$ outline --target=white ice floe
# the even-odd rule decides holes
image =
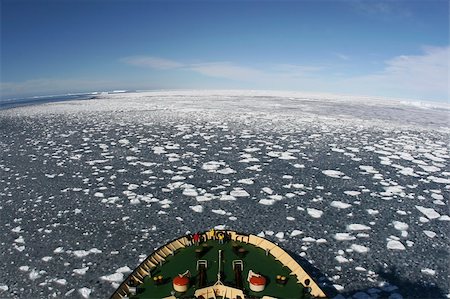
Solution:
[[[227,167],[216,171],[217,173],[226,175],[234,173],[236,173],[236,171],[231,168]]]
[[[299,235],[303,233],[302,231],[298,230],[293,230],[290,235],[292,237],[298,236]]]
[[[375,170],[373,166],[361,165],[358,167],[362,170],[366,171],[368,173],[377,174],[378,172],[379,171]]]
[[[267,157],[268,156],[276,158],[283,160],[294,160],[298,158],[291,156],[294,154],[291,152],[283,152],[271,151],[267,153]]]
[[[437,234],[435,232],[427,230],[422,231],[424,232],[424,234],[430,238],[434,238]]]
[[[202,169],[212,172],[216,171],[218,169],[226,163],[222,162],[214,161],[211,161],[207,162],[202,165]]]
[[[34,269],[29,273],[29,276],[30,280],[35,280],[41,277],[43,273],[40,273],[43,271],[38,271]]]
[[[353,205],[339,201],[332,201],[330,205],[333,207],[340,209],[346,209],[351,207]]]
[[[196,199],[199,203],[200,202],[210,201],[215,197],[211,194],[203,194],[205,195],[197,196]]]
[[[202,205],[196,205],[194,206],[189,206],[189,208],[193,210],[193,211],[198,213],[202,213],[204,209]]]
[[[85,267],[83,268],[75,269],[71,270],[76,274],[81,275],[85,275],[86,273],[89,269],[89,267]]]
[[[219,200],[224,201],[235,201],[236,199],[236,197],[231,195],[232,194],[222,194],[219,199]]]
[[[438,200],[443,200],[444,198],[442,194],[432,193],[431,196],[433,199]]]
[[[240,188],[236,188],[230,192],[230,195],[234,197],[247,197],[251,195],[245,190]]]
[[[259,203],[263,205],[273,205],[276,201],[272,199],[262,199],[258,201],[260,202]]]
[[[366,210],[369,215],[375,215],[379,214],[379,211],[377,210],[372,209],[368,209]]]
[[[403,222],[397,221],[393,221],[394,228],[400,231],[406,231],[409,227],[409,225]]]
[[[63,247],[58,247],[52,252],[56,254],[64,252],[64,251]]]
[[[437,177],[433,176],[429,176],[428,179],[436,183],[446,184],[450,184],[450,179]]]
[[[441,169],[435,166],[423,165],[417,165],[425,171],[428,172],[437,172],[441,170]]]
[[[132,272],[132,269],[127,266],[124,266],[119,268],[115,271],[117,272],[122,273],[127,273]]]
[[[344,194],[351,196],[356,196],[361,194],[361,192],[357,191],[344,191]]]
[[[346,175],[342,172],[337,170],[324,170],[321,172],[327,176],[334,178],[340,178]]]
[[[84,298],[89,298],[90,294],[91,294],[92,290],[86,287],[84,287],[79,289],[78,290],[79,294]]]
[[[213,213],[221,215],[226,215],[227,213],[227,212],[221,209],[215,209],[211,210]]]
[[[405,250],[406,248],[400,241],[396,240],[389,240],[387,244],[387,248],[393,250]]]
[[[349,262],[349,260],[343,256],[339,255],[335,257],[336,261],[339,263],[345,263]]]
[[[8,291],[9,289],[10,288],[6,285],[2,285],[4,284],[0,285],[0,291]]]
[[[122,282],[124,278],[124,274],[120,272],[118,272],[108,275],[102,276],[99,278],[105,281],[112,282]]]
[[[284,239],[284,232],[277,232],[279,233],[275,234],[275,238],[276,237],[279,239]]]
[[[55,279],[55,283],[59,284],[60,285],[65,285],[67,284],[67,280],[65,279]]]
[[[339,241],[343,241],[354,240],[357,238],[353,236],[349,233],[336,233],[334,236],[335,239]]]
[[[441,215],[432,208],[428,208],[421,206],[416,206],[418,205],[414,206],[423,214],[429,219],[436,219],[440,217]]]
[[[263,187],[262,190],[263,191],[268,194],[271,195],[273,194],[273,190],[271,188],[267,187]]]
[[[307,208],[307,212],[311,217],[315,218],[319,218],[323,215],[323,211],[319,210],[320,209],[311,208]]]
[[[21,229],[21,226],[18,226],[12,229],[10,230],[15,233],[20,233],[24,231]]]
[[[187,188],[183,190],[182,194],[186,196],[194,196],[192,197],[198,196],[198,192],[194,189]]]
[[[171,180],[176,181],[181,181],[186,179],[186,177],[181,175],[175,175],[177,176],[173,176],[171,179]]]
[[[347,230],[352,231],[358,231],[371,230],[371,228],[369,226],[361,224],[350,224],[348,225],[347,226]]]
[[[255,184],[254,183],[253,179],[248,178],[246,179],[242,179],[238,180],[238,183],[249,185]]]
[[[436,273],[436,271],[435,270],[428,268],[424,268],[426,269],[421,269],[421,272],[428,275],[434,276]]]
[[[365,253],[369,251],[369,248],[365,246],[356,244],[352,244],[350,248],[356,252],[361,253]]]

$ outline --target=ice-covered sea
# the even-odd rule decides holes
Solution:
[[[449,298],[449,213],[448,202],[450,191],[449,106],[390,100],[307,95],[295,93],[216,91],[180,91],[103,95],[97,99],[43,104],[0,111],[0,298],[106,298],[128,273],[155,248],[185,233],[221,227],[262,235],[293,253],[330,293],[331,298]]]

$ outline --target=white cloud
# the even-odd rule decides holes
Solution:
[[[121,61],[134,66],[145,67],[153,69],[161,69],[165,70],[172,69],[188,70],[210,77],[247,81],[265,80],[292,79],[299,77],[303,77],[323,69],[322,67],[312,66],[302,66],[290,64],[277,64],[261,69],[240,65],[228,61],[218,62],[192,63],[190,64],[152,56],[131,56],[121,59]]]
[[[191,65],[186,69],[194,71],[206,76],[224,78],[238,80],[243,80],[245,81],[250,80],[260,79],[266,75],[264,72],[253,68],[243,66],[239,66],[228,62],[214,62],[210,63],[195,64]]]
[[[384,70],[378,73],[346,79],[344,83],[354,86],[360,86],[360,89],[367,90],[389,91],[393,93],[402,94],[418,97],[446,97],[448,100],[449,92],[449,69],[450,47],[425,47],[423,55],[403,55],[395,57],[386,61]]]
[[[162,58],[158,57],[146,56],[129,56],[131,57],[126,57],[121,60],[122,61],[128,64],[136,66],[153,68],[158,69],[162,69],[162,70],[179,68],[183,66],[183,64],[176,61]]]

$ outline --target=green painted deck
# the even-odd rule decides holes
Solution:
[[[252,245],[235,241],[229,241],[222,244],[215,240],[210,240],[199,245],[193,245],[180,249],[172,256],[167,256],[164,264],[153,269],[151,273],[151,277],[145,277],[143,284],[138,286],[138,293],[130,298],[162,298],[174,295],[178,298],[194,298],[194,294],[197,289],[198,272],[196,268],[198,260],[207,260],[207,266],[206,285],[211,287],[217,280],[217,276],[219,265],[219,250],[222,250],[222,273],[221,280],[225,286],[235,287],[234,274],[232,263],[235,260],[243,260],[242,282],[244,287],[244,295],[252,297],[257,297],[268,296],[280,298],[310,298],[302,284],[297,283],[296,277],[290,275],[290,270],[274,259],[270,254],[266,256],[266,252],[262,249]],[[172,286],[172,279],[176,276],[185,272],[188,269],[191,274],[191,286],[187,292],[183,293],[175,293]],[[256,293],[250,291],[247,279],[249,270],[262,274],[267,280],[265,291]],[[239,257],[233,249],[233,245],[243,247],[247,252],[244,257]],[[276,282],[277,275],[281,275],[287,277],[287,284],[281,285]],[[195,250],[207,245],[204,255],[199,258],[196,255]],[[153,277],[163,275],[163,283],[158,285],[153,281]]]

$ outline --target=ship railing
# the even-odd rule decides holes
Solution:
[[[311,288],[311,295],[318,297],[326,297],[325,294],[310,276],[291,256],[282,249],[275,244],[263,238],[253,235],[249,235],[249,243],[262,249],[269,253],[277,260],[292,271],[290,274],[297,277],[297,283],[301,284],[305,287]],[[307,280],[309,280],[309,284],[304,283]]]

